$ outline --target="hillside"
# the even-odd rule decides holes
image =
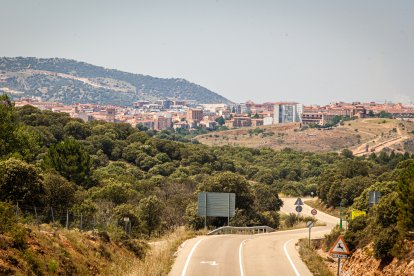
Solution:
[[[0,188],[0,269],[28,273],[23,268],[30,266],[33,272],[40,267],[42,272],[64,270],[68,256],[79,267],[76,271],[84,272],[87,266],[103,275],[112,268],[100,268],[101,260],[89,264],[86,260],[76,261],[80,254],[63,251],[56,236],[60,233],[74,239],[73,245],[88,256],[94,248],[94,240],[90,238],[90,231],[106,232],[115,243],[114,251],[128,244],[128,251],[141,252],[135,243],[146,239],[151,247],[160,248],[166,243],[153,241],[183,226],[196,230],[204,228],[204,219],[197,215],[197,191],[235,192],[237,213],[229,222],[234,226],[253,226],[266,225],[276,229],[281,227],[283,219],[279,213],[281,202],[278,192],[290,196],[308,196],[313,193],[329,208],[337,206],[340,198],[343,207],[366,211],[370,208],[367,199],[370,190],[381,191],[381,200],[372,212],[377,217],[357,224],[350,223],[348,232],[357,235],[345,237],[355,249],[360,236],[373,240],[379,259],[394,254],[390,247],[405,238],[406,230],[412,231],[413,203],[414,155],[398,153],[380,153],[356,158],[347,152],[313,153],[286,149],[277,151],[266,148],[257,149],[230,146],[212,147],[194,143],[185,143],[161,139],[151,131],[142,131],[127,124],[98,121],[85,122],[71,118],[68,114],[43,111],[30,106],[15,108],[9,98],[3,94],[0,103]],[[210,230],[227,224],[227,218],[208,217],[206,222]],[[168,269],[170,261],[167,253],[164,271]],[[54,239],[47,239],[43,231],[50,232]],[[354,128],[359,121],[352,121],[347,127]],[[142,275],[164,275],[167,273],[147,273]],[[248,134],[256,138],[257,129]],[[405,228],[393,229],[397,223]],[[379,125],[393,125],[381,121]],[[401,131],[409,131],[408,124]],[[287,130],[297,133],[306,131]],[[57,232],[49,227],[66,232]],[[381,243],[377,238],[381,234]]]
[[[364,155],[373,152],[379,153],[383,149],[402,153],[407,152],[414,153],[414,136],[412,132],[414,129],[414,123],[388,119],[362,119],[345,122],[342,126],[330,129],[301,129],[299,124],[290,124],[266,126],[239,129],[235,129],[197,136],[195,139],[204,144],[213,146],[234,145],[256,148],[268,147],[278,150],[285,148],[291,148],[297,150],[315,152],[322,152],[337,151],[347,148],[352,150],[355,155]]]
[[[407,251],[402,259],[394,258],[389,259],[385,261],[378,260],[373,257],[373,251],[374,251],[372,243],[362,248],[357,249],[355,253],[352,256],[349,261],[345,262],[343,267],[343,271],[349,275],[385,275],[389,276],[394,275],[414,275],[414,245],[413,241],[406,241]]]
[[[139,74],[134,74],[101,67],[78,61],[59,58],[51,58],[17,57],[13,58],[3,57],[0,61],[0,92],[4,92],[14,97],[27,97],[36,96],[48,101],[60,101],[66,104],[79,103],[96,103],[122,105],[129,106],[133,102],[138,100],[181,99],[194,100],[200,103],[232,103],[229,100],[203,87],[182,79],[173,78],[169,79],[158,78]]]
[[[39,228],[33,226],[20,224],[9,228],[6,233],[0,233],[0,275],[123,275],[122,270],[129,269],[129,264],[133,263],[137,264],[139,260],[144,258],[146,247],[145,243],[136,242],[135,247],[127,246],[125,241],[116,241],[110,238],[107,233],[99,232],[95,232],[83,233],[77,230],[69,230],[61,229],[44,224]],[[128,245],[133,244],[129,241]]]

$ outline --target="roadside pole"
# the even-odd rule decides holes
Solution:
[[[341,258],[338,258],[338,263],[337,272],[337,276],[340,276],[340,264]]]
[[[204,229],[207,229],[207,194],[204,190],[204,199],[205,209],[204,224]]]
[[[340,274],[341,257],[342,258],[348,258],[351,253],[348,248],[342,235],[340,235],[336,241],[333,246],[329,251],[329,254],[333,257],[338,259],[337,276],[341,275]]]
[[[307,221],[306,224],[306,225],[309,230],[309,248],[311,245],[311,229],[314,225],[315,224],[311,221]]]

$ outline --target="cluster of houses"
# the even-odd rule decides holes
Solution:
[[[58,102],[45,102],[38,98],[22,98],[14,102],[16,106],[32,105],[42,110],[50,110],[54,112],[64,112],[75,118],[79,118],[85,121],[100,120],[111,122],[121,122],[128,123],[134,126],[141,125],[149,129],[160,130],[172,128],[176,129],[212,128],[223,125],[229,128],[237,128],[298,122],[304,124],[326,125],[332,123],[336,115],[362,118],[382,112],[386,112],[397,118],[404,118],[408,120],[414,120],[414,106],[390,103],[380,104],[374,102],[366,103],[355,102],[351,103],[338,102],[323,106],[314,105],[308,106],[294,102],[277,102],[255,103],[251,101],[244,103],[230,105],[226,104],[199,104],[191,100],[175,100],[139,101],[135,102],[129,107],[124,107],[108,105],[84,104],[65,105]]]

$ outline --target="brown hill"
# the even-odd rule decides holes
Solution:
[[[220,146],[225,145],[235,145],[256,148],[267,147],[279,150],[285,148],[291,148],[303,151],[319,152],[338,151],[346,148],[351,150],[357,155],[362,155],[380,151],[384,149],[414,153],[414,123],[391,119],[376,119],[363,119],[347,121],[341,126],[329,129],[320,129],[302,128],[297,123],[266,126],[236,129],[211,133],[198,136],[195,139],[204,144]]]

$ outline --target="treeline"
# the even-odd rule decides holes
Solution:
[[[129,218],[135,236],[149,235],[185,224],[197,228],[203,227],[203,219],[196,216],[197,191],[226,192],[236,192],[236,216],[229,221],[233,225],[268,225],[276,228],[280,225],[278,211],[282,203],[278,197],[279,193],[294,196],[305,196],[314,193],[328,206],[352,206],[360,210],[372,210],[381,206],[369,207],[367,201],[368,191],[375,189],[382,192],[381,204],[395,204],[396,212],[391,223],[398,222],[399,228],[393,228],[399,239],[412,229],[413,199],[412,155],[395,153],[372,154],[368,157],[354,157],[348,149],[340,153],[318,153],[298,152],[291,149],[276,151],[267,148],[257,149],[230,146],[214,147],[191,143],[190,140],[171,138],[172,132],[157,133],[143,129],[134,128],[127,124],[96,121],[86,123],[80,120],[70,118],[67,114],[42,111],[30,106],[15,108],[6,96],[1,96],[0,104],[0,200],[30,205],[67,209],[91,216],[98,214],[102,216],[110,212],[117,222],[113,227],[123,229],[125,216]],[[227,224],[227,219],[208,218],[209,226],[221,226]],[[366,226],[358,229],[374,228],[367,219]]]

